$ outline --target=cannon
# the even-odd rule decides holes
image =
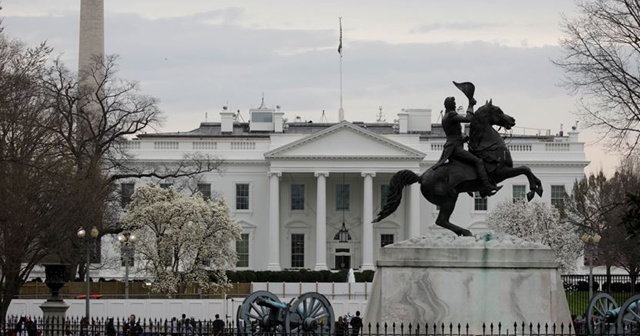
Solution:
[[[622,306],[619,306],[614,298],[610,295],[606,293],[599,293],[590,300],[587,311],[586,322],[588,331],[590,335],[624,334],[628,335],[631,333],[636,334],[640,334],[640,295],[636,295],[627,300]]]
[[[256,291],[247,296],[237,310],[236,321],[239,334],[244,336],[255,335],[289,335],[293,334],[316,335],[332,335],[334,331],[335,316],[332,307],[324,295],[314,292],[305,293],[287,303],[282,302],[275,294],[267,291]]]

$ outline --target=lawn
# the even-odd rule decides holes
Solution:
[[[566,292],[567,299],[569,306],[570,311],[572,315],[578,315],[585,314],[588,307],[589,301],[589,295],[588,291],[574,291],[570,292]],[[615,299],[618,306],[622,306],[626,300],[630,298],[637,293],[627,292],[612,292],[611,295]],[[598,293],[595,291],[594,295]]]

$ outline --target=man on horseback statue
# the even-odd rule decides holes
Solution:
[[[373,222],[379,222],[395,212],[401,203],[403,188],[415,183],[419,183],[421,192],[425,199],[440,208],[434,224],[449,230],[460,236],[472,236],[472,231],[449,222],[460,193],[472,193],[478,191],[482,197],[494,195],[501,187],[494,184],[522,174],[527,177],[530,191],[525,195],[529,201],[537,194],[542,197],[542,183],[533,173],[529,167],[523,166],[514,167],[509,149],[502,136],[493,126],[497,126],[508,130],[515,126],[515,118],[505,113],[490,100],[474,112],[473,108],[477,101],[473,98],[474,88],[472,83],[457,83],[453,83],[470,99],[466,115],[456,113],[456,103],[453,97],[446,98],[444,103],[446,110],[442,123],[447,139],[441,158],[436,164],[420,175],[409,169],[400,170],[391,177],[385,203]],[[468,138],[462,132],[462,123],[470,123]],[[470,151],[466,151],[463,146],[468,139]]]
[[[447,160],[455,160],[466,163],[473,166],[482,185],[479,191],[481,197],[486,197],[494,195],[501,187],[491,182],[485,167],[483,160],[463,148],[463,144],[469,140],[462,132],[462,123],[470,123],[474,115],[473,111],[476,101],[473,97],[474,87],[472,83],[453,83],[469,97],[469,104],[466,112],[466,116],[461,115],[456,112],[456,103],[454,97],[448,97],[444,100],[445,112],[442,122],[442,127],[446,135],[446,142],[439,161],[431,168],[435,170],[444,165]]]

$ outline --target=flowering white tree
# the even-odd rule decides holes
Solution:
[[[172,188],[164,189],[154,185],[146,185],[136,189],[122,222],[122,227],[137,235],[136,253],[141,261],[143,270],[153,279],[152,290],[162,293],[171,294],[184,292],[189,284],[194,284],[205,290],[214,289],[226,286],[228,282],[225,271],[234,268],[237,258],[232,242],[240,238],[241,228],[230,216],[228,207],[222,198],[215,200],[204,200],[199,193],[192,196],[185,195]]]
[[[495,231],[513,235],[523,239],[548,245],[555,253],[563,273],[573,272],[577,260],[583,251],[583,245],[577,232],[575,226],[561,219],[558,210],[552,206],[538,201],[530,202],[520,201],[516,202],[506,201],[501,203],[492,211],[488,215],[486,220],[489,228]]]

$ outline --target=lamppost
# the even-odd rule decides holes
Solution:
[[[86,251],[86,258],[85,275],[86,287],[85,308],[85,312],[87,323],[90,319],[90,289],[91,291],[90,276],[91,250],[96,240],[99,236],[99,230],[94,226],[91,230],[88,236],[85,229],[81,228],[77,231],[77,237],[81,239],[85,239]]]
[[[599,234],[591,235],[585,233],[581,239],[585,243],[586,251],[588,259],[589,267],[589,299],[593,298],[593,267],[594,255],[597,250],[597,246],[602,238]]]
[[[129,272],[130,262],[133,258],[134,254],[134,244],[136,240],[135,236],[129,232],[124,232],[118,236],[118,239],[121,244],[121,253],[124,260],[125,268],[125,299],[129,300]]]

